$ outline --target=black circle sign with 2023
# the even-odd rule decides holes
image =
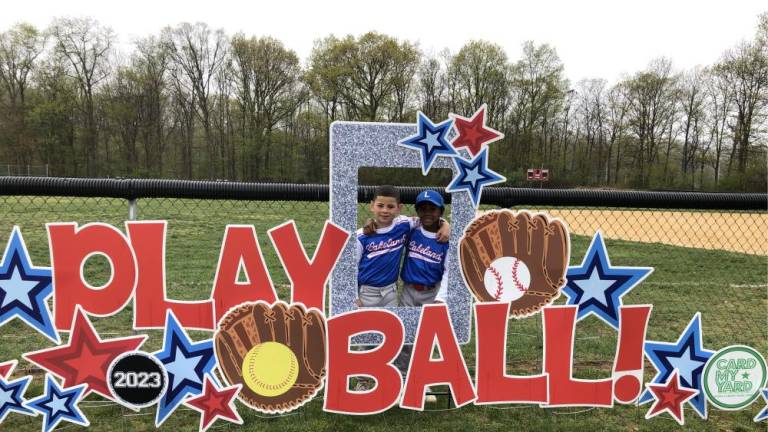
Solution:
[[[128,406],[138,408],[146,407],[155,404],[165,392],[168,385],[167,373],[162,363],[156,358],[150,354],[142,351],[132,351],[121,355],[114,360],[108,370],[108,384],[111,391],[118,400]]]

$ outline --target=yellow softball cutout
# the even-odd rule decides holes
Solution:
[[[246,355],[243,360],[242,371],[245,384],[256,393],[265,397],[271,397],[278,396],[288,391],[297,380],[299,368],[298,362],[294,353],[285,345],[278,342],[264,342],[253,347]]]

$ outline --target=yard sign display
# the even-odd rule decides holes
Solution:
[[[686,410],[706,420],[709,408],[735,411],[767,398],[765,360],[760,352],[748,346],[707,347],[702,336],[702,315],[696,312],[674,342],[646,340],[653,304],[625,304],[623,296],[640,287],[654,269],[612,264],[602,232],[596,232],[580,264],[571,264],[572,245],[567,223],[546,213],[508,210],[478,211],[484,188],[506,180],[490,168],[491,148],[504,135],[488,126],[486,106],[466,117],[455,113],[440,121],[418,112],[416,125],[337,122],[330,127],[330,217],[317,237],[313,256],[308,256],[294,220],[274,227],[266,233],[291,284],[290,298],[278,298],[253,225],[229,225],[224,229],[210,297],[193,301],[173,300],[166,295],[166,221],[128,221],[122,228],[102,223],[53,222],[46,225],[51,267],[32,264],[21,230],[13,226],[0,265],[0,333],[9,331],[5,324],[17,319],[45,337],[47,343],[17,359],[0,359],[0,425],[11,416],[38,416],[44,432],[68,423],[89,427],[88,412],[79,406],[86,396],[108,400],[132,410],[152,410],[158,428],[184,406],[200,413],[199,431],[224,422],[243,424],[242,410],[276,415],[295,411],[321,394],[324,411],[352,415],[374,415],[395,407],[423,411],[428,387],[447,384],[458,408],[467,405],[531,404],[543,407],[612,407],[616,404],[647,404],[646,418],[667,415],[682,425]],[[358,283],[353,233],[357,227],[357,171],[366,167],[420,168],[424,175],[434,168],[449,168],[454,176],[444,191],[451,196],[451,231],[447,261],[448,301],[415,308],[366,308],[354,306]],[[618,334],[611,373],[596,379],[576,379],[573,374],[576,326],[591,314]],[[507,370],[508,328],[516,320],[540,320],[543,336],[543,360],[540,371],[531,375],[510,375]],[[131,307],[132,324],[124,337],[100,335],[93,324]],[[109,261],[109,279],[101,286],[91,286],[83,276],[83,263],[95,254]],[[393,363],[405,344],[412,345],[410,364],[404,376]],[[145,349],[148,329],[163,330],[155,352]],[[43,373],[24,375],[13,372],[21,360]],[[376,382],[372,389],[354,389],[351,384],[362,377]],[[647,358],[656,373],[648,382],[644,374]],[[473,349],[475,369],[469,369],[464,355]],[[42,394],[28,394],[32,381],[42,386]],[[469,342],[474,323],[474,346],[461,348]],[[765,421],[767,408],[754,421]],[[208,331],[203,337],[188,330]],[[355,345],[375,345],[363,350]]]

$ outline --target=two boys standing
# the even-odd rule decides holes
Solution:
[[[399,274],[404,283],[399,305],[404,306],[419,306],[436,302],[445,302],[447,291],[445,264],[448,250],[449,224],[442,219],[444,204],[442,196],[437,191],[427,190],[418,195],[415,206],[418,218],[407,217],[399,214],[402,208],[398,190],[391,186],[379,186],[370,205],[374,220],[356,232],[356,259],[358,263],[358,293],[357,306],[366,307],[398,306],[396,282]],[[400,265],[403,250],[408,250],[401,272]]]
[[[450,225],[442,218],[445,208],[442,196],[434,190],[425,190],[417,196],[415,206],[418,217],[414,218],[400,215],[402,205],[398,190],[391,186],[381,186],[376,189],[374,198],[369,206],[374,219],[356,232],[356,257],[358,264],[358,296],[356,303],[358,307],[385,307],[398,305],[397,285],[398,272],[404,283],[399,305],[417,307],[437,302],[446,302],[447,282],[445,266],[449,245]],[[412,345],[405,345],[394,363],[405,377],[409,366]],[[364,381],[358,383],[358,389],[365,390],[369,384]],[[407,251],[402,268],[399,273],[403,250]],[[427,401],[434,401],[434,395],[427,395]]]

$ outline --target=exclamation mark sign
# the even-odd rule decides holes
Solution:
[[[613,372],[614,390],[614,399],[620,403],[627,404],[635,402],[641,393],[643,381],[643,348],[645,341],[647,327],[652,305],[635,305],[631,306],[620,306],[620,325],[616,359]]]

